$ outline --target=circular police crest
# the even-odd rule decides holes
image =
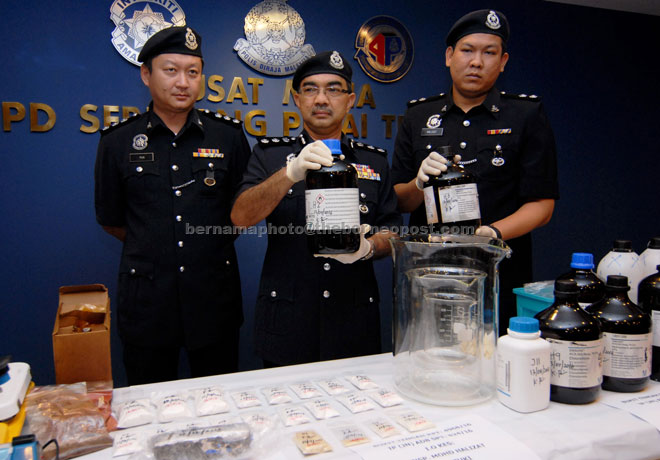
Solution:
[[[414,53],[412,37],[406,28],[397,19],[387,16],[376,16],[366,21],[359,29],[356,38],[355,46],[358,51],[354,57],[358,62],[365,73],[375,80],[386,83],[394,82],[402,78],[410,69],[413,61]]]
[[[148,137],[144,134],[137,134],[133,139],[133,148],[137,150],[142,150],[146,148],[148,144]]]
[[[437,128],[441,126],[442,120],[441,116],[438,114],[434,114],[428,118],[426,126],[429,128]]]
[[[313,47],[305,43],[305,25],[300,15],[283,0],[264,0],[252,8],[245,17],[244,33],[246,38],[239,38],[233,46],[239,58],[256,71],[269,75],[292,75],[300,64],[315,54]]]
[[[148,0],[136,0],[129,2],[122,0],[114,0],[110,8],[110,17],[115,25],[112,35],[111,42],[120,55],[133,64],[138,66],[142,64],[136,59],[147,40],[155,33],[172,26],[185,26],[185,14],[175,0],[159,3]]]
[[[500,22],[499,18],[495,12],[495,11],[490,10],[486,20],[486,26],[490,28],[491,29],[496,30],[500,28]]]
[[[340,55],[337,51],[333,51],[330,57],[330,65],[334,68],[340,70],[344,68],[344,65],[343,60]]]

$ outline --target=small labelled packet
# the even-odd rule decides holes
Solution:
[[[270,387],[262,388],[262,392],[267,400],[268,404],[273,405],[290,403],[292,401],[292,397],[285,388],[279,386]]]
[[[312,430],[297,432],[294,435],[294,441],[297,446],[303,455],[310,455],[331,452],[332,448],[318,433]]]
[[[368,390],[375,389],[379,388],[379,385],[375,383],[372,379],[365,375],[361,374],[355,374],[347,376],[347,379],[357,388],[361,390]]]
[[[346,447],[350,447],[370,442],[370,439],[362,428],[356,425],[347,424],[343,424],[329,427],[334,434],[341,442]]]
[[[149,398],[141,398],[139,399],[127,400],[127,401],[116,404],[117,422],[118,428],[128,428],[153,423],[156,419],[156,411]]]
[[[369,411],[375,409],[376,407],[370,399],[363,395],[359,393],[350,393],[352,394],[338,396],[336,399],[340,402],[354,414]]]
[[[334,396],[350,392],[352,390],[349,387],[336,378],[330,378],[328,379],[321,380],[316,383],[329,395]]]
[[[418,413],[412,410],[398,410],[396,411],[387,412],[387,415],[393,418],[397,423],[405,428],[410,432],[415,432],[435,428],[435,424],[429,421]]]
[[[228,412],[230,409],[228,402],[224,399],[224,390],[219,386],[212,386],[193,390],[192,391],[195,402],[195,411],[197,416],[204,416],[218,414]]]
[[[305,424],[310,423],[314,420],[312,418],[305,409],[301,406],[293,405],[295,406],[285,406],[280,408],[279,411],[280,416],[285,426],[292,426]]]
[[[157,412],[157,418],[160,423],[165,423],[182,420],[193,417],[193,412],[188,401],[187,392],[156,392],[151,395],[152,401],[156,408]]]
[[[399,430],[398,430],[394,424],[390,422],[387,418],[383,417],[378,417],[365,421],[365,423],[368,427],[382,438],[386,438],[392,436],[400,434]]]
[[[322,397],[322,393],[310,382],[301,382],[289,385],[300,399],[308,399]]]
[[[323,420],[331,418],[340,416],[340,413],[330,403],[330,402],[324,399],[315,399],[304,403],[306,408],[310,411],[317,420]]]
[[[380,388],[373,391],[367,392],[368,396],[378,403],[382,407],[390,407],[402,404],[404,400],[396,392],[389,390],[385,388]]]
[[[232,398],[239,409],[260,406],[262,405],[262,403],[258,396],[256,392],[250,389],[247,389],[242,391],[236,391],[231,393]]]

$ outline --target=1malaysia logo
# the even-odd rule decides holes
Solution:
[[[356,37],[355,47],[358,51],[354,56],[365,73],[375,80],[386,83],[398,81],[408,72],[412,65],[414,54],[412,37],[406,28],[395,18],[387,16],[376,16],[366,21],[360,28]]]

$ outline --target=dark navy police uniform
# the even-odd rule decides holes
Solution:
[[[539,98],[534,96],[504,94],[492,87],[483,103],[466,113],[453,103],[451,93],[411,101],[396,137],[392,171],[394,184],[409,182],[415,178],[422,162],[430,152],[446,145],[451,146],[456,154],[460,154],[465,169],[476,176],[479,196],[482,225],[491,224],[513,213],[529,200],[559,199],[554,135]],[[515,299],[510,290],[532,280],[532,258],[531,233],[506,241],[513,251],[512,259],[504,260],[500,266],[500,331],[508,326],[508,317],[515,316]],[[427,226],[425,210],[423,204],[410,215],[410,226]]]
[[[349,264],[343,264],[333,259],[313,256],[308,249],[306,236],[303,232],[305,224],[305,181],[296,182],[265,221],[273,228],[284,228],[290,225],[293,230],[275,234],[271,230],[261,277],[256,308],[255,331],[256,353],[270,363],[286,365],[379,353],[381,348],[378,287],[371,260],[362,260]],[[401,218],[396,209],[397,201],[393,190],[385,151],[350,140],[342,136],[342,150],[346,162],[361,165],[365,175],[358,180],[361,222],[380,227],[400,226]],[[260,183],[285,166],[288,155],[298,154],[311,139],[305,132],[296,138],[263,138],[255,146],[239,193]]]
[[[224,356],[213,357],[214,361],[228,360],[227,372],[237,370],[238,330],[243,320],[240,283],[230,215],[232,200],[250,155],[250,149],[239,121],[213,113],[192,109],[181,132],[175,136],[151,110],[103,131],[98,150],[95,174],[95,201],[97,221],[103,226],[125,227],[126,235],[119,269],[118,328],[124,346],[139,349],[171,349],[178,363],[178,350],[182,345],[189,351],[220,343],[228,337],[231,346]],[[191,362],[191,368],[208,366],[213,371],[213,363],[195,365]]]

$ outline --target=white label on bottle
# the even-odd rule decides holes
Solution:
[[[577,388],[589,388],[602,384],[603,343],[602,339],[591,341],[569,341],[545,338],[552,345],[551,362],[551,384],[564,387]]]
[[[627,378],[641,378],[649,376],[651,372],[651,354],[652,334],[620,334],[605,332],[603,334],[604,349],[603,362],[603,374],[610,377]]]
[[[439,223],[438,216],[436,210],[436,206],[434,194],[434,187],[430,186],[423,189],[425,206],[427,218],[427,223],[430,224]]]
[[[660,347],[660,311],[652,310],[652,316],[653,342],[653,346]]]
[[[443,223],[449,223],[467,220],[480,219],[480,212],[478,196],[477,185],[473,184],[463,184],[444,187],[439,187],[438,192],[441,214]]]
[[[342,230],[360,228],[359,199],[359,192],[358,188],[332,188],[330,189],[320,189],[306,190],[305,194],[306,208],[306,218],[307,230]]]

